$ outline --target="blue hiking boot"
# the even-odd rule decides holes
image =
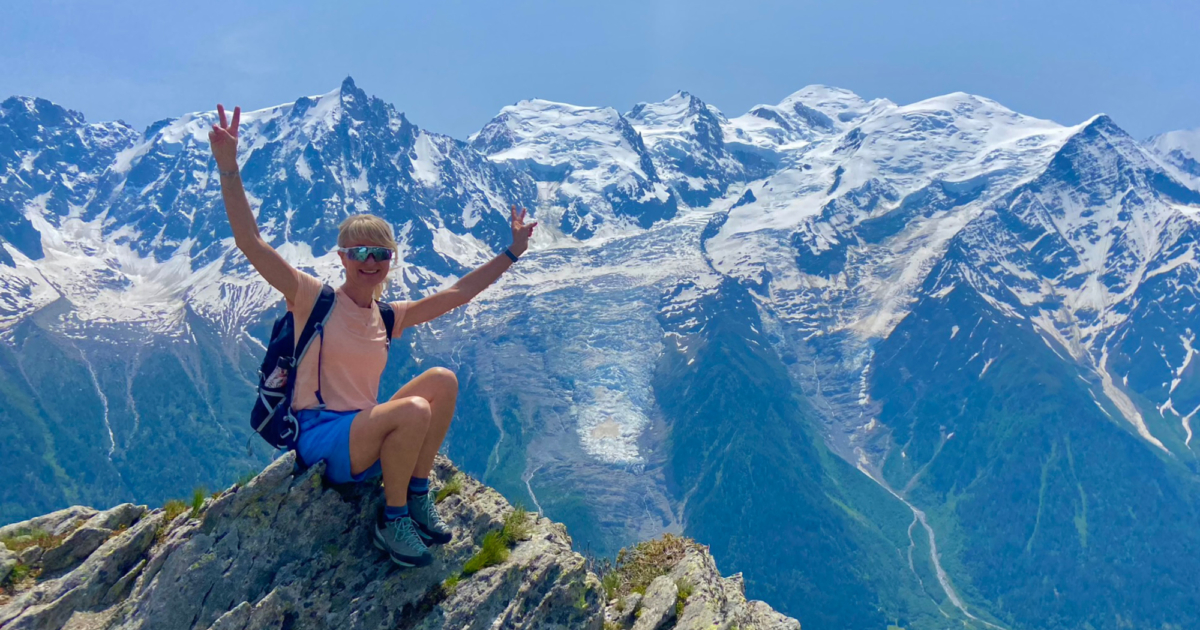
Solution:
[[[422,567],[430,565],[433,561],[433,556],[423,541],[413,520],[407,516],[392,520],[386,520],[381,508],[374,527],[373,538],[375,546],[388,553],[394,563],[403,567]]]
[[[450,542],[453,537],[452,530],[443,520],[436,510],[434,493],[409,495],[407,502],[411,517],[417,528],[418,533],[426,545],[441,545]]]

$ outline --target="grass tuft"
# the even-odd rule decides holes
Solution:
[[[601,577],[601,583],[605,591],[606,599],[610,600],[617,598],[617,594],[620,584],[620,576],[614,572],[610,571]],[[618,612],[624,607],[624,599],[618,599]]]
[[[503,527],[499,530],[492,530],[484,536],[480,550],[464,564],[461,575],[468,576],[485,568],[499,564],[505,561],[509,555],[509,548],[530,537],[532,529],[528,513],[523,507],[517,507],[505,517]]]
[[[461,493],[463,488],[463,477],[462,473],[457,473],[435,494],[435,504],[439,504],[447,497]]]
[[[203,487],[199,487],[194,490],[190,506],[191,510],[190,518],[194,519],[199,518],[201,510],[203,507],[207,494],[207,490]]]
[[[532,523],[530,522],[529,515],[525,508],[518,506],[505,517],[503,527],[501,531],[505,544],[509,546],[514,546],[517,542],[530,539],[532,532]]]
[[[177,517],[184,512],[188,510],[188,505],[180,499],[173,499],[168,501],[162,506],[165,514],[164,525],[171,523]]]
[[[456,590],[461,580],[461,575],[456,574],[449,577],[442,583],[442,588],[447,595],[453,594]]]
[[[501,531],[494,530],[487,533],[484,537],[480,550],[463,565],[462,575],[471,575],[485,568],[499,564],[505,561],[510,554]]]
[[[675,606],[676,618],[682,617],[684,607],[687,600],[694,591],[694,584],[686,578],[682,578],[676,581],[677,591],[677,597]]]

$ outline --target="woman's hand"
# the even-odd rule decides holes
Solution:
[[[237,169],[237,153],[238,129],[240,118],[240,107],[235,107],[231,123],[227,123],[226,114],[222,104],[218,104],[219,124],[212,125],[212,129],[209,133],[210,147],[219,169],[224,172]]]
[[[528,241],[537,222],[525,224],[526,210],[522,207],[518,216],[517,212],[517,208],[514,204],[510,209],[513,244],[510,248],[514,255],[521,256],[526,250],[528,246]]]

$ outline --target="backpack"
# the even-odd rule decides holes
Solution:
[[[301,428],[292,409],[294,381],[292,375],[315,339],[323,344],[324,327],[333,309],[335,298],[335,290],[324,284],[297,342],[294,332],[294,319],[290,310],[275,321],[258,377],[257,398],[250,416],[251,427],[274,448],[292,450],[297,448]],[[387,343],[389,349],[395,322],[395,313],[386,302],[376,301],[385,325]],[[320,410],[325,407],[320,391],[320,363],[318,362],[317,376],[318,382],[316,393]]]

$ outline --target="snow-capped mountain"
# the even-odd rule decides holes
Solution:
[[[662,177],[689,207],[702,207],[726,193],[731,184],[743,182],[762,176],[769,167],[752,154],[735,154],[726,143],[723,129],[730,123],[721,112],[686,92],[680,92],[661,103],[640,103],[626,116],[641,137]]]
[[[546,224],[565,235],[586,239],[597,235],[624,234],[674,216],[678,205],[677,197],[660,178],[641,137],[625,117],[612,108],[578,106],[541,100],[530,100],[506,107],[480,131],[471,137],[471,145],[497,163],[512,164],[528,172],[538,181],[539,205],[554,214]]]
[[[1113,619],[1188,626],[1200,600],[1196,584],[1172,577],[1150,598],[1104,581],[1121,575],[1176,576],[1200,570],[1195,415],[1200,404],[1195,335],[1197,213],[1193,136],[1181,131],[1138,144],[1105,115],[1070,127],[1018,114],[987,98],[957,93],[902,106],[816,85],[732,119],[687,92],[619,111],[534,100],[507,107],[466,143],[422,129],[348,80],[337,91],[242,115],[241,156],[243,179],[266,238],[294,263],[335,283],[340,269],[331,251],[338,223],[353,211],[378,213],[396,226],[402,250],[393,294],[416,299],[460,276],[508,244],[507,205],[526,205],[545,226],[519,264],[471,304],[410,333],[397,345],[383,390],[433,362],[454,368],[463,387],[447,447],[454,459],[517,502],[545,511],[601,553],[665,530],[691,532],[747,577],[748,590],[813,627],[1044,627],[1110,626]],[[46,101],[12,97],[0,112],[0,346],[2,455],[12,462],[0,512],[6,520],[82,501],[159,500],[197,484],[224,484],[266,456],[245,447],[249,381],[278,297],[254,275],[231,242],[206,137],[213,111],[162,121],[139,133],[120,123],[96,124]],[[1093,590],[1074,587],[1101,575]]]
[[[1147,143],[1150,150],[1160,156],[1164,161],[1178,169],[1182,179],[1192,178],[1193,188],[1200,188],[1200,128],[1196,129],[1172,131],[1151,138]]]

